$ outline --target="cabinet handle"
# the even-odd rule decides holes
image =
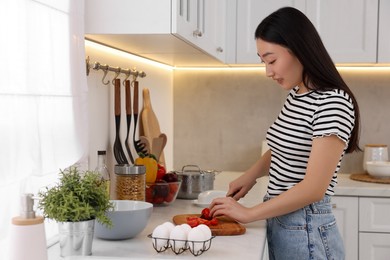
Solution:
[[[332,208],[335,209],[337,208],[337,204],[333,203],[335,204],[332,204]]]
[[[202,35],[203,35],[201,31],[197,29],[198,30],[193,31],[193,36],[196,37],[202,37]]]
[[[217,52],[222,53],[223,53],[223,48],[222,47],[218,47],[216,50]]]

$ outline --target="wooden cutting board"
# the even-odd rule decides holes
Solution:
[[[141,112],[140,121],[140,136],[145,136],[148,140],[150,145],[151,150],[153,150],[153,139],[156,138],[160,137],[161,133],[160,126],[156,115],[153,110],[151,102],[150,93],[149,89],[144,87],[143,92],[143,107]],[[160,155],[159,162],[164,165],[165,165],[165,159],[163,151],[162,151]]]
[[[229,218],[225,217],[217,217],[218,221],[218,225],[212,226],[210,226],[211,231],[213,236],[220,236],[239,235],[243,234],[246,232],[246,228],[242,225],[235,221]],[[177,225],[187,223],[187,217],[200,217],[200,214],[184,214],[182,215],[177,215],[173,217],[173,222]]]

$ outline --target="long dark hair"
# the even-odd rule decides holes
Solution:
[[[305,85],[308,89],[323,91],[335,89],[342,89],[349,95],[353,102],[355,113],[355,123],[346,152],[360,151],[359,144],[360,114],[357,102],[352,92],[339,74],[318,33],[314,26],[310,21],[303,13],[296,9],[291,7],[284,7],[271,14],[262,21],[258,26],[255,32],[255,39],[261,39],[265,41],[277,44],[287,48],[294,54],[303,66],[302,78]]]

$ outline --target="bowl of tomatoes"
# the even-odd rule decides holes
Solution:
[[[157,180],[153,183],[146,183],[145,192],[145,201],[151,203],[155,206],[167,206],[175,201],[181,186],[181,181],[178,181],[177,176],[173,173],[166,173],[163,178]]]

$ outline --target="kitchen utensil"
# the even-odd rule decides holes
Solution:
[[[246,228],[242,225],[232,219],[225,216],[221,216],[216,218],[218,219],[218,224],[214,226],[210,226],[211,231],[213,236],[221,236],[240,235],[245,233],[246,232]],[[200,214],[184,214],[182,215],[174,215],[173,220],[174,224],[178,225],[182,224],[187,223],[187,218],[190,217],[200,217]]]
[[[134,163],[134,159],[132,155],[131,149],[129,143],[129,135],[131,124],[132,111],[131,104],[131,97],[130,80],[126,80],[125,82],[125,86],[126,104],[126,114],[127,132],[125,142],[125,146],[130,160],[133,165]]]
[[[151,153],[156,156],[157,159],[160,164],[165,165],[165,161],[161,160],[161,154],[167,142],[167,137],[163,132],[159,137],[155,138],[153,138],[152,144],[152,148]]]
[[[137,152],[137,154],[142,153],[145,155],[148,155],[148,153],[145,148],[144,144],[142,144],[140,140],[136,140],[135,136],[136,134],[138,117],[138,113],[139,109],[138,105],[139,97],[138,95],[139,91],[138,81],[134,81],[134,96],[133,109],[134,125],[133,138],[133,142],[135,149]]]
[[[177,175],[178,175],[178,179],[182,181],[182,184],[177,198],[184,199],[197,199],[199,194],[204,191],[213,190],[214,186],[214,182],[217,171],[213,171],[211,170],[207,171],[203,171],[196,165],[187,165],[182,167],[182,171],[176,171]]]
[[[145,156],[146,155],[150,153],[151,153],[151,147],[148,139],[144,136],[140,136],[139,139],[140,143],[143,145],[145,153],[144,151]]]
[[[388,146],[384,144],[366,144],[364,150],[363,168],[367,173],[367,165],[366,165],[368,161],[388,161]]]
[[[128,164],[128,162],[125,154],[123,150],[122,144],[120,138],[120,128],[121,108],[121,104],[120,83],[120,78],[119,80],[118,78],[114,80],[115,90],[114,96],[115,124],[116,135],[114,144],[113,148],[114,152],[114,156],[118,164]]]
[[[144,90],[143,88],[143,108],[141,112],[141,118],[143,135],[147,137],[152,145],[153,150],[153,146],[152,142],[153,138],[155,138],[159,137],[161,133],[159,123],[157,118],[153,110],[151,102],[150,93],[149,89],[145,88]],[[165,162],[164,152],[161,152],[160,157],[160,161]]]

